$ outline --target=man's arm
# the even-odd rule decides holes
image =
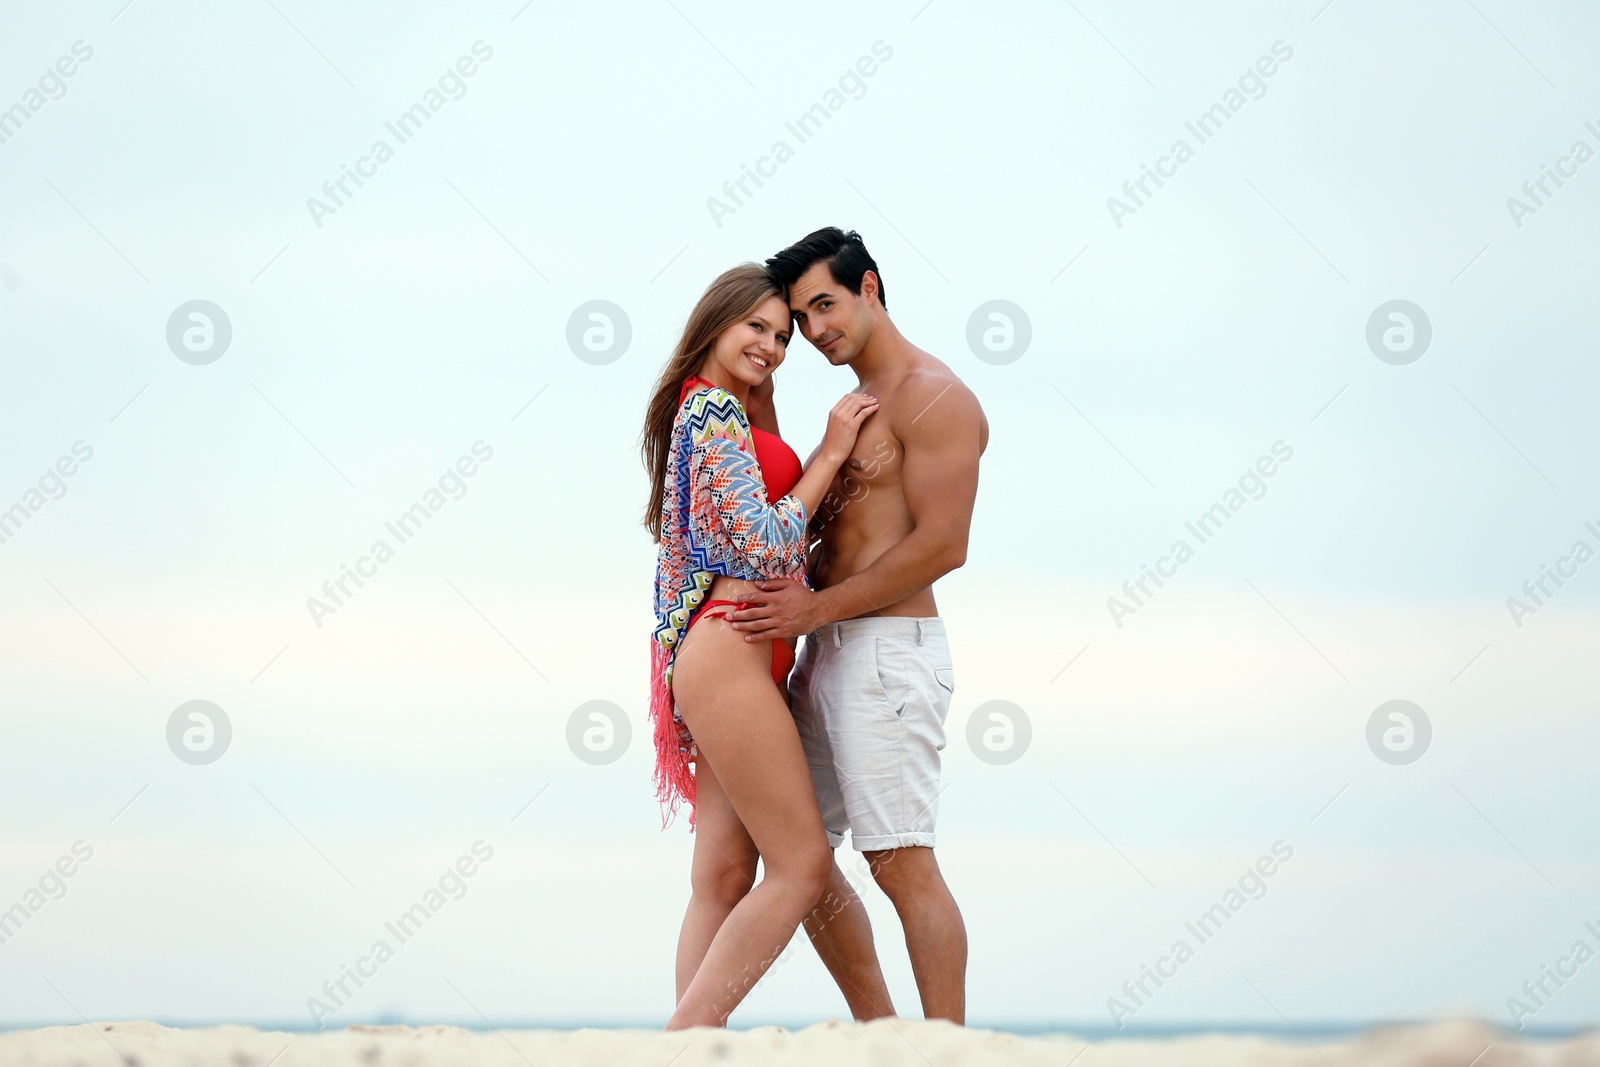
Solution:
[[[932,584],[938,578],[964,564],[978,481],[982,411],[976,397],[964,384],[931,375],[924,381],[908,381],[896,407],[902,416],[892,428],[904,447],[901,477],[903,495],[915,528],[863,571],[817,594],[822,623],[847,619],[897,603]]]
[[[773,397],[774,389],[773,375],[769,375],[762,384],[751,388],[747,397],[746,414],[751,426],[761,429],[776,436],[780,436]]]

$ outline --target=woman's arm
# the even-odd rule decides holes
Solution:
[[[709,499],[713,506],[704,514],[718,529],[706,532],[733,545],[742,564],[765,578],[770,573],[784,574],[805,568],[808,520],[821,501],[844,458],[819,452],[789,495],[769,502],[760,468],[753,456],[730,438],[715,437],[696,447],[693,454],[694,490],[697,498]]]
[[[848,456],[860,424],[876,403],[858,394],[849,394],[834,407],[826,437],[791,493],[776,502],[769,502],[761,472],[754,456],[729,435],[712,433],[702,437],[690,427],[696,442],[691,453],[692,485],[696,500],[708,500],[712,507],[691,509],[696,522],[695,539],[714,559],[730,554],[716,549],[731,544],[732,557],[721,560],[735,577],[761,577],[789,573],[806,568],[807,520],[820,504],[836,472]],[[731,397],[725,406],[712,396],[708,410],[701,416],[702,430],[731,417],[748,436],[748,427]]]

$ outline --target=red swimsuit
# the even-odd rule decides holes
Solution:
[[[778,500],[790,493],[802,476],[803,469],[797,454],[778,436],[756,427],[750,427],[757,464],[761,471],[769,502]],[[775,638],[772,642],[772,673],[775,683],[781,688],[787,676],[795,664],[795,653],[786,640]],[[703,601],[691,615],[684,629],[685,635],[697,620],[708,615],[708,609],[725,606],[737,610],[750,606],[749,602],[720,599]],[[696,384],[715,385],[702,377],[694,375],[686,379],[680,392],[680,404]],[[721,611],[713,614],[724,616],[729,612]]]

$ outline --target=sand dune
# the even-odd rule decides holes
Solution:
[[[667,1067],[782,1065],[960,1067],[995,1065],[1114,1067],[1366,1067],[1499,1067],[1600,1065],[1600,1033],[1549,1043],[1513,1040],[1476,1021],[1449,1021],[1419,1026],[1386,1028],[1341,1041],[1216,1036],[1087,1042],[1068,1035],[1025,1037],[926,1021],[878,1020],[864,1025],[829,1021],[792,1032],[777,1027],[733,1032],[706,1029],[670,1034],[633,1030],[473,1032],[454,1027],[357,1026],[318,1034],[294,1034],[234,1026],[182,1030],[145,1022],[99,1023],[0,1033],[0,1063],[8,1067],[191,1067],[336,1067],[392,1064],[401,1067],[517,1067],[556,1065]]]

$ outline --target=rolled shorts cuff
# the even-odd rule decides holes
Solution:
[[[906,847],[935,847],[935,834],[930,832],[911,832],[907,833],[866,836],[857,836],[852,833],[851,839],[853,848],[858,852],[891,850]]]

